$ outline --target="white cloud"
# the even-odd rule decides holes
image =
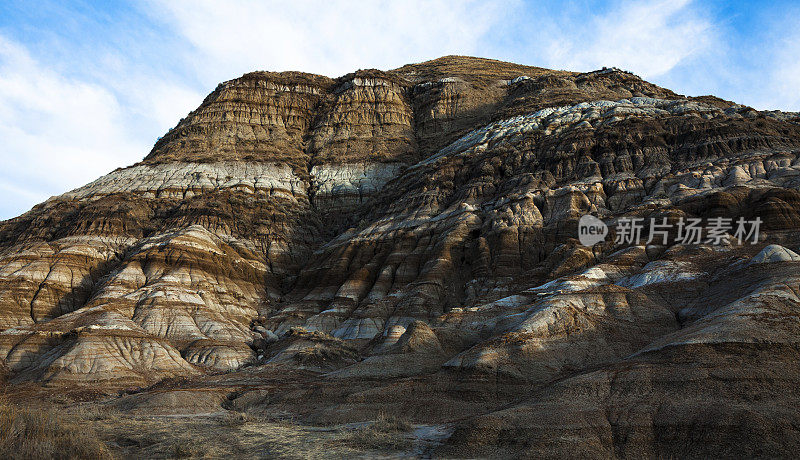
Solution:
[[[47,198],[80,186],[118,167],[125,166],[140,160],[148,153],[156,136],[162,134],[202,100],[201,95],[180,85],[160,80],[156,76],[119,69],[99,69],[98,78],[92,81],[67,77],[34,58],[24,46],[0,35],[0,130],[2,167],[0,174],[0,219],[14,217]]]
[[[520,5],[520,1],[504,2],[499,0],[454,2],[441,0],[427,1],[321,2],[317,1],[263,2],[237,0],[225,2],[176,0],[153,0],[154,16],[172,26],[192,43],[196,53],[197,72],[206,84],[236,77],[243,73],[255,70],[301,70],[336,77],[360,68],[372,67],[386,69],[447,54],[474,54],[488,31]]]
[[[121,106],[116,96],[107,88],[100,85],[67,78],[32,58],[22,45],[0,36],[0,138],[4,139],[0,154],[3,159],[0,181],[3,185],[0,197],[0,216],[9,217],[23,212],[42,199],[84,184],[120,166],[132,163],[142,158],[150,148],[149,140],[136,137],[132,132],[128,108]]]
[[[759,93],[768,92],[757,100],[756,104],[763,108],[778,109],[800,111],[800,31],[796,28],[796,24],[792,24],[791,29],[780,31],[786,33],[776,39],[772,49],[776,50],[774,56],[764,68],[773,70],[765,75],[758,75],[760,85],[763,89],[759,89]],[[768,80],[761,84],[762,79]]]
[[[524,51],[543,60],[540,65],[555,68],[586,71],[606,66],[613,66],[632,71],[646,78],[657,76],[668,72],[684,60],[707,50],[714,42],[712,22],[689,0],[652,0],[617,3],[615,7],[601,14],[594,15],[584,10],[570,9],[556,17],[545,15],[535,17],[527,26],[532,38]]]

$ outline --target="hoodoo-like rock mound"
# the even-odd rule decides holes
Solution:
[[[303,389],[291,388],[296,410],[316,421],[347,420],[385,404],[416,418],[454,423],[452,436],[441,449],[446,455],[611,456],[789,456],[800,444],[798,340],[800,217],[800,119],[797,113],[762,112],[713,97],[684,97],[615,68],[583,73],[550,70],[484,59],[450,56],[389,71],[360,70],[336,79],[296,72],[255,72],[220,84],[198,107],[159,140],[143,161],[38,205],[22,216],[0,223],[0,367],[9,383],[39,382],[111,388],[141,386],[180,376],[184,385],[234,387],[237,405],[290,407],[286,399],[265,398],[245,388],[265,375],[301,376]],[[579,244],[578,220],[589,213],[611,226],[607,239],[589,248]],[[716,238],[707,227],[697,238],[686,239],[684,223],[698,219],[704,227],[727,225]],[[645,225],[640,238],[625,238],[618,225],[630,218]],[[666,237],[647,233],[652,221],[671,225]],[[758,221],[758,231],[742,235],[738,223]]]

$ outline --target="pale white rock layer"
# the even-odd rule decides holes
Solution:
[[[328,196],[332,198],[362,197],[371,195],[379,191],[386,183],[397,175],[407,165],[400,163],[348,163],[344,164],[326,164],[314,166],[311,171],[312,183],[316,189],[316,196]]]
[[[702,275],[690,262],[680,261],[661,260],[649,263],[643,268],[642,272],[620,280],[616,284],[626,287],[634,288],[659,283],[690,281],[696,279]]]
[[[56,198],[74,200],[92,199],[115,193],[135,193],[147,198],[189,198],[208,191],[235,190],[251,193],[264,193],[294,199],[300,196],[307,196],[310,188],[314,190],[316,197],[328,197],[358,203],[363,198],[374,194],[408,165],[401,163],[371,163],[367,162],[317,165],[312,168],[310,182],[298,177],[288,165],[272,163],[226,161],[213,163],[185,163],[177,162],[138,165],[115,171],[92,182]]]
[[[791,250],[779,245],[773,244],[767,246],[755,256],[751,259],[750,263],[755,264],[791,261],[800,261],[800,255]]]
[[[543,130],[545,134],[557,134],[567,129],[587,128],[592,129],[604,124],[616,122],[634,116],[652,117],[695,113],[707,118],[739,115],[735,113],[727,114],[721,109],[707,104],[686,100],[670,100],[642,97],[635,97],[616,101],[607,101],[603,100],[580,103],[572,106],[550,107],[542,109],[530,114],[517,116],[493,123],[472,131],[442,149],[436,154],[421,162],[420,165],[429,164],[444,156],[473,149],[482,150],[487,148],[490,143],[505,142],[517,136],[539,130]]]
[[[291,170],[290,166],[272,163],[239,162],[226,161],[214,163],[184,163],[176,162],[138,165],[115,171],[71,192],[61,196],[62,199],[81,199],[92,198],[115,193],[135,193],[152,198],[169,197],[188,198],[207,191],[229,189],[234,189],[252,193],[258,191],[281,195],[291,198],[307,194],[307,184]]]

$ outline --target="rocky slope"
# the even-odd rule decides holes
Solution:
[[[390,71],[362,70],[336,79],[294,72],[257,72],[223,83],[158,142],[144,160],[37,206],[20,217],[0,223],[0,359],[11,382],[79,383],[104,388],[143,386],[177,376],[194,385],[242,385],[259,372],[301,373],[324,388],[338,383],[411,378],[421,388],[447,381],[441,407],[460,407],[456,393],[494,402],[464,410],[442,452],[453,455],[622,456],[788,455],[800,440],[797,383],[799,283],[800,171],[800,117],[793,113],[761,112],[713,97],[687,98],[614,68],[585,73],[556,71],[476,58],[447,57]],[[676,221],[691,218],[761,219],[759,239],[739,244],[732,228],[721,241],[684,244],[641,241],[614,243],[615,224],[625,217]],[[348,407],[402,400],[414,411],[413,396],[376,391],[353,400],[353,393],[322,401],[309,418],[351,417]],[[591,248],[578,243],[578,218],[590,212],[612,225],[611,236]],[[430,411],[412,416],[451,422],[457,410]],[[232,382],[214,376],[228,370]]]

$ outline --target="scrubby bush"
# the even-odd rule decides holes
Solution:
[[[103,442],[78,421],[67,418],[47,409],[23,408],[10,403],[0,397],[0,458],[17,459],[39,459],[43,458],[60,459],[108,459],[114,457]]]

